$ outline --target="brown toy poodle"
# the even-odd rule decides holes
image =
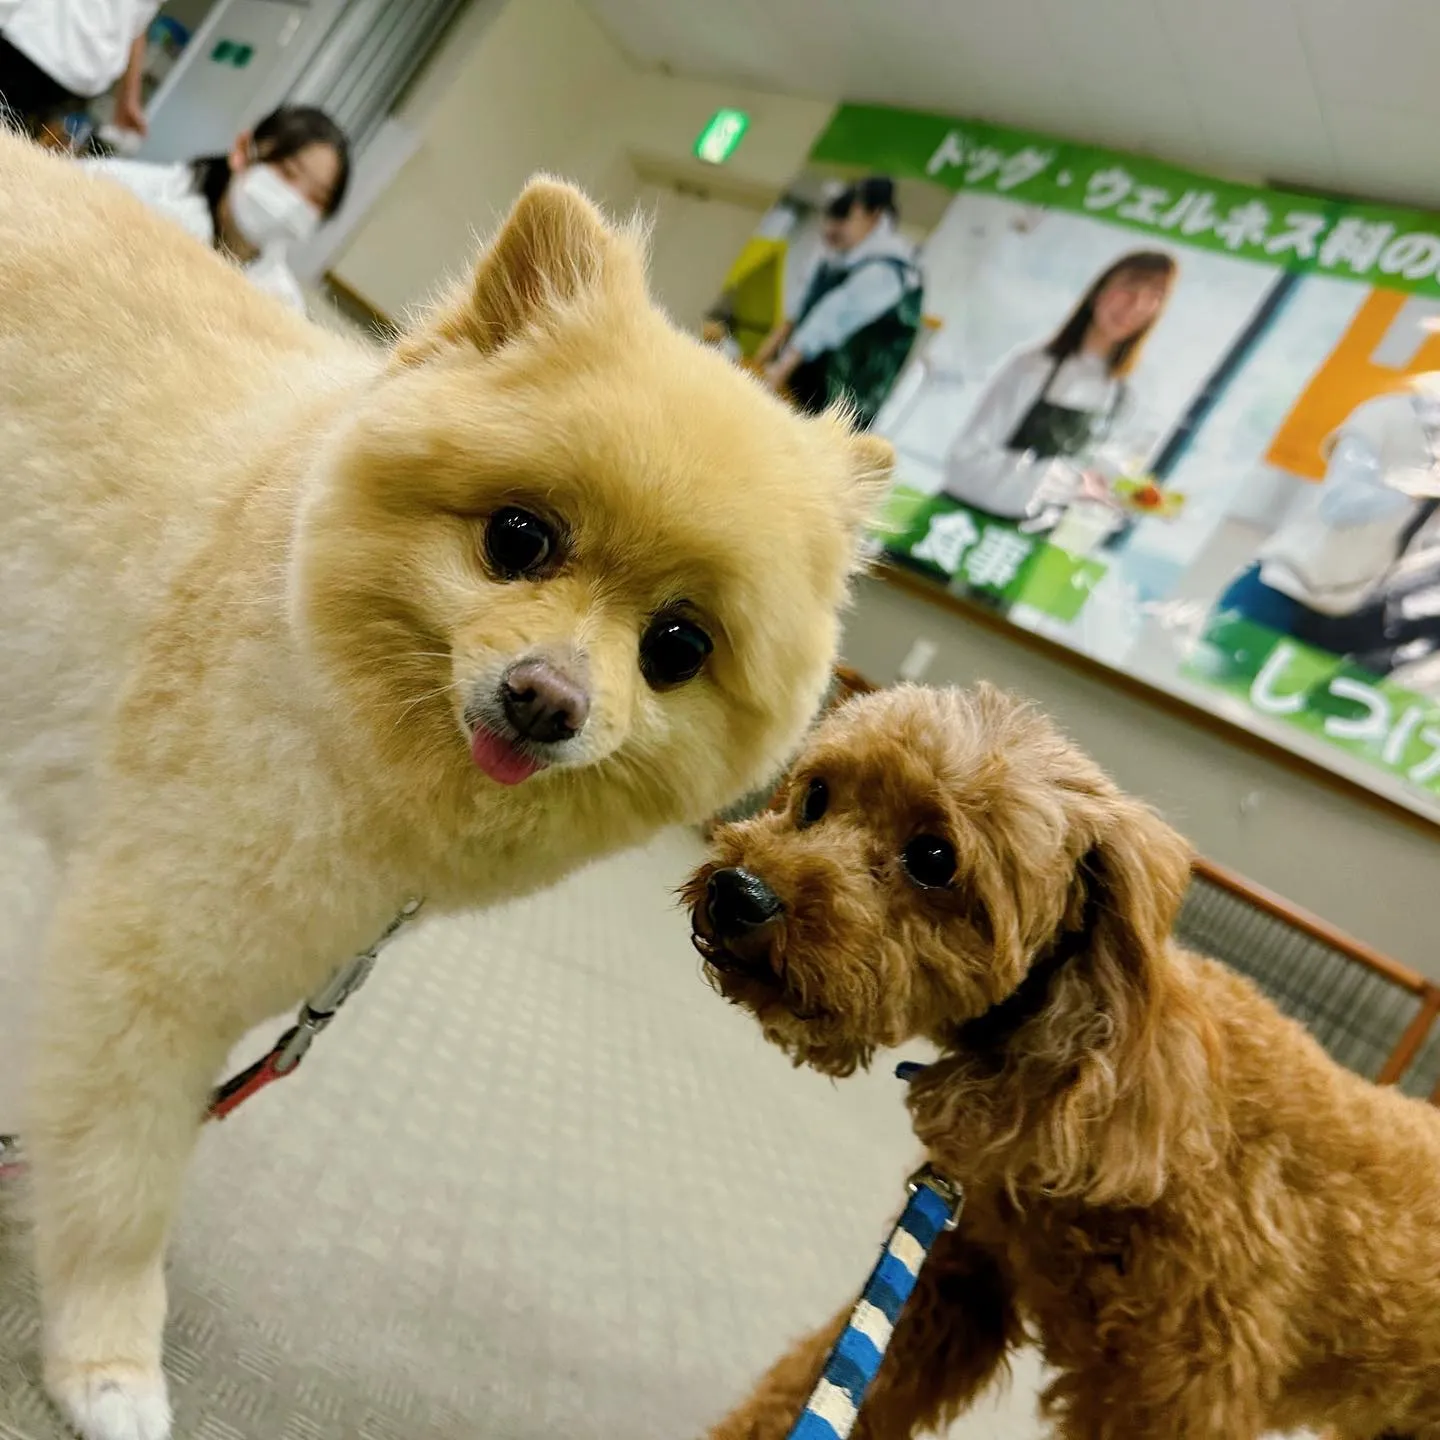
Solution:
[[[923,1037],[943,1053],[911,1086],[909,1108],[930,1162],[967,1192],[961,1226],[937,1242],[854,1433],[887,1440],[945,1427],[1002,1370],[1011,1347],[1033,1339],[1056,1374],[1042,1401],[1057,1435],[1082,1440],[1249,1440],[1268,1431],[1327,1426],[1345,1440],[1440,1440],[1440,1111],[1348,1073],[1236,972],[1175,945],[1169,933],[1189,878],[1189,848],[1153,811],[1125,795],[1042,715],[988,687],[970,693],[905,687],[850,701],[819,727],[771,811],[717,833],[713,858],[688,885],[697,945],[714,985],[799,1063],[844,1077],[885,1048]],[[849,1307],[777,1363],[750,1398],[711,1432],[719,1440],[780,1440],[806,1399]]]

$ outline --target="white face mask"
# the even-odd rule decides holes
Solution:
[[[320,225],[320,214],[312,204],[281,177],[274,167],[265,163],[253,163],[232,180],[227,194],[231,219],[243,238],[260,251],[291,243],[303,243],[313,237]]]

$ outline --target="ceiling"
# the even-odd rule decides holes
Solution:
[[[641,63],[786,93],[892,104],[983,119],[1161,157],[1220,175],[1440,208],[1440,4],[1435,0],[856,0],[690,0],[587,0],[615,41]]]

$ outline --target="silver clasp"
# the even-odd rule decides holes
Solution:
[[[286,1074],[300,1063],[318,1035],[331,1023],[339,1009],[367,980],[375,965],[380,951],[419,910],[422,902],[417,899],[408,901],[372,945],[341,966],[326,984],[302,1005],[295,1025],[283,1041],[275,1056],[272,1068],[277,1075]]]
[[[949,1215],[944,1227],[947,1232],[955,1230],[958,1226],[964,1204],[964,1188],[940,1174],[928,1161],[914,1172],[907,1181],[907,1193],[912,1195],[923,1185],[938,1195],[947,1208]]]

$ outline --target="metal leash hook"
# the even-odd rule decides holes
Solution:
[[[370,947],[339,968],[327,983],[301,1006],[295,1024],[285,1032],[265,1056],[213,1090],[206,1119],[223,1120],[246,1100],[272,1082],[294,1072],[308,1052],[316,1037],[326,1029],[342,1006],[370,976],[380,951],[420,909],[420,900],[410,900]]]
[[[409,901],[371,946],[340,967],[332,977],[300,1007],[296,1021],[263,1057],[213,1090],[205,1119],[222,1121],[246,1100],[272,1082],[292,1073],[299,1065],[318,1035],[326,1029],[340,1009],[371,974],[381,950],[422,907],[419,899]],[[26,1168],[17,1135],[0,1135],[0,1181],[17,1176]]]

